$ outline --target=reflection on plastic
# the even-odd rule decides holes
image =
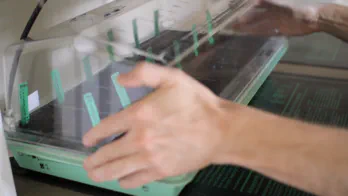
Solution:
[[[28,96],[29,112],[33,112],[32,111],[40,106],[40,100],[39,93],[40,92],[36,91],[34,92]]]

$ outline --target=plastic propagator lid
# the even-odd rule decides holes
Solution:
[[[266,63],[273,59],[273,54],[279,51],[284,41],[270,38],[235,36],[224,31],[231,22],[250,9],[254,5],[242,2],[236,9],[227,9],[219,14],[213,14],[208,10],[197,14],[205,20],[187,26],[187,21],[164,28],[162,24],[160,10],[156,11],[149,18],[153,17],[154,21],[137,18],[131,19],[128,28],[120,30],[109,25],[110,29],[94,37],[90,37],[85,34],[67,37],[60,37],[42,40],[28,41],[8,47],[4,56],[5,70],[3,79],[6,86],[6,119],[12,119],[6,121],[8,137],[11,141],[21,142],[68,151],[87,153],[93,153],[95,149],[86,149],[82,143],[82,138],[85,133],[100,123],[102,119],[119,112],[146,96],[154,90],[146,87],[136,88],[125,88],[119,85],[116,79],[119,74],[131,72],[139,61],[147,61],[162,66],[169,66],[181,69],[189,75],[208,87],[215,93],[233,101],[241,101],[255,85],[260,75],[271,65]],[[120,34],[128,34],[133,36],[134,43],[128,43],[120,40]],[[125,134],[113,136],[100,143],[98,147],[122,137]],[[150,34],[141,31],[147,26],[151,26]],[[31,95],[35,94],[34,102]]]

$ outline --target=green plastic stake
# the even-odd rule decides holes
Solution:
[[[133,21],[133,33],[136,46],[136,48],[140,48],[140,44],[138,32],[137,20],[135,18]]]
[[[92,93],[86,93],[84,96],[84,101],[88,111],[91,122],[94,128],[96,126],[100,123],[100,118],[98,110],[93,97]]]
[[[192,27],[192,30],[194,42],[194,48],[195,56],[198,56],[199,54],[198,47],[199,49],[198,37],[198,33],[196,29],[196,25],[195,23]]]
[[[28,83],[26,82],[19,85],[19,96],[20,104],[21,120],[21,124],[23,125],[27,125],[29,123],[30,117],[29,111],[28,94]]]
[[[158,36],[160,33],[159,18],[159,10],[156,10],[154,13],[154,18],[155,32],[155,36]]]
[[[114,41],[114,35],[112,29],[111,29],[107,32],[108,40],[110,41]]]
[[[51,73],[52,80],[54,89],[55,89],[56,95],[58,99],[58,101],[61,105],[63,103],[65,98],[64,91],[62,87],[62,84],[60,75],[58,71],[57,70],[53,70]]]
[[[116,61],[114,49],[112,45],[108,45],[107,48],[107,50],[109,54],[110,61],[114,62]],[[108,40],[111,42],[113,42],[115,40],[114,37],[113,31],[110,29],[107,33]]]
[[[154,63],[154,60],[150,57],[146,57],[146,61],[150,63]],[[150,46],[147,50],[147,51],[151,56],[152,54],[152,49]]]
[[[209,39],[209,43],[212,44],[216,43],[215,42],[213,35],[213,30],[212,17],[209,11],[210,10],[207,10],[206,15],[207,15],[208,31],[209,35],[210,35]]]
[[[181,60],[179,59],[180,51],[180,44],[179,42],[175,40],[174,42],[174,46],[175,58],[177,64],[176,64],[178,68],[182,69]]]
[[[92,81],[93,81],[93,75],[90,62],[90,57],[88,56],[86,56],[83,60],[85,75],[86,73],[87,80]]]
[[[119,72],[116,73],[111,76],[111,78],[113,83],[118,96],[120,100],[121,104],[123,107],[124,108],[128,107],[131,103],[131,101],[125,88],[118,83],[118,80]]]

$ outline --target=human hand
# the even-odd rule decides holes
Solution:
[[[245,34],[268,36],[282,35],[287,36],[296,36],[305,35],[320,31],[318,23],[317,24],[319,9],[319,4],[315,5],[314,3],[309,4],[301,1],[291,0],[257,0],[257,6],[246,14],[233,23],[232,27],[234,31]]]
[[[126,135],[121,139],[107,145],[86,159],[84,166],[92,180],[99,182],[114,180],[119,180],[120,185],[125,188],[134,188],[155,181],[196,171],[213,163],[221,150],[224,138],[224,131],[223,122],[225,117],[220,98],[216,96],[208,89],[180,70],[176,69],[143,63],[137,66],[135,70],[119,77],[119,83],[127,87],[149,86],[157,90],[128,108],[104,120],[96,127],[86,134],[83,141],[86,146],[91,147],[95,145],[101,140],[113,135],[127,131]]]

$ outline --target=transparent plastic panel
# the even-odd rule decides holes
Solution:
[[[279,52],[284,45],[284,39],[247,36],[237,36],[229,31],[229,25],[253,6],[253,1],[239,1],[231,7],[220,5],[230,5],[229,1],[220,1],[218,8],[212,5],[208,10],[195,12],[190,15],[190,20],[170,23],[163,9],[150,9],[146,18],[144,14],[122,20],[122,24],[104,23],[94,28],[99,33],[93,34],[91,29],[75,36],[55,38],[36,41],[28,41],[10,46],[7,50],[4,58],[5,68],[4,81],[7,87],[7,107],[5,113],[5,127],[9,138],[13,140],[75,152],[91,153],[96,149],[86,149],[82,144],[82,136],[93,127],[98,125],[102,119],[117,113],[152,92],[151,88],[124,88],[117,83],[117,78],[119,74],[130,72],[139,61],[146,61],[158,64],[158,66],[169,66],[182,70],[208,87],[216,94],[235,101],[251,89],[259,75],[265,70],[275,54]],[[123,135],[115,135],[100,143],[97,148],[117,139]]]
[[[129,13],[105,20],[99,24],[84,30],[81,34],[87,37],[97,37],[99,40],[117,42],[131,45],[135,48],[140,49],[154,55],[171,55],[176,42],[182,42],[182,49],[180,53],[182,57],[186,57],[189,53],[194,52],[195,47],[208,41],[211,42],[211,36],[229,31],[230,24],[239,17],[244,14],[257,3],[254,1],[244,1],[238,0],[234,1],[228,0],[211,1],[205,0],[189,1],[185,0],[179,1],[166,1],[159,0],[152,1],[134,10]],[[172,66],[174,63],[172,58],[163,58],[164,63]],[[116,49],[115,53],[121,56],[128,55],[123,49],[119,50]]]
[[[6,117],[7,131],[14,137],[42,144],[74,150],[84,150],[81,142],[84,134],[106,117],[119,111],[153,91],[147,88],[125,89],[117,83],[116,79],[119,74],[131,71],[137,62],[111,55],[109,45],[86,38],[77,36],[29,42],[9,47],[5,56],[6,67],[5,76],[8,93]],[[13,83],[10,78],[12,67],[17,62],[13,60],[19,50],[21,55],[18,62],[18,67]],[[106,142],[113,140],[116,136],[104,141]],[[11,86],[13,86],[12,94],[10,92]],[[115,46],[123,45],[114,43]],[[127,47],[132,50],[131,46]]]

